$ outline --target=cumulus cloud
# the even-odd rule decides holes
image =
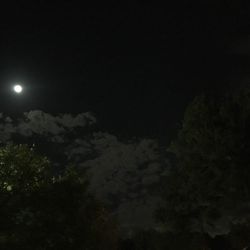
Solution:
[[[28,137],[34,135],[50,136],[50,138],[54,141],[62,142],[63,138],[58,137],[64,134],[67,132],[77,128],[85,128],[92,125],[96,122],[96,118],[92,114],[88,112],[75,115],[67,114],[52,115],[39,110],[33,110],[35,111],[25,112],[23,116],[17,120],[10,117],[6,117],[1,113],[0,120],[0,138],[1,142],[4,142],[10,138],[15,133]]]
[[[18,118],[12,118],[2,115],[0,119],[0,143],[4,144],[11,141],[18,143],[23,143],[34,144],[40,152],[45,153],[53,161],[55,165],[67,165],[68,161],[72,160],[75,164],[74,151],[78,145],[73,144],[76,137],[83,137],[85,144],[81,143],[81,152],[84,153],[84,145],[86,148],[86,153],[85,155],[89,153],[89,146],[86,144],[86,140],[83,135],[88,128],[95,124],[96,118],[89,112],[75,115],[69,114],[64,114],[52,115],[39,110],[35,110],[24,113],[22,117]]]
[[[168,163],[162,157],[160,147],[156,140],[146,139],[142,139],[137,141],[124,143],[118,140],[114,135],[110,135],[106,133],[95,134],[91,142],[99,154],[93,159],[84,162],[80,165],[85,169],[88,169],[87,173],[90,175],[90,190],[100,199],[115,207],[115,212],[120,219],[124,218],[122,224],[125,223],[124,228],[137,229],[140,225],[143,229],[146,222],[148,227],[154,226],[154,212],[160,201],[160,198],[152,192],[154,186],[160,181]]]
[[[153,213],[161,199],[152,192],[152,187],[156,185],[166,173],[168,163],[161,153],[161,149],[156,140],[150,139],[139,139],[128,142],[122,142],[114,135],[102,132],[91,132],[86,133],[85,129],[90,126],[96,123],[96,118],[90,113],[84,113],[76,115],[66,114],[52,115],[38,110],[25,113],[20,119],[16,119],[9,117],[0,114],[0,141],[3,143],[10,141],[14,141],[16,135],[32,143],[36,143],[38,147],[44,151],[49,157],[53,159],[55,166],[59,167],[68,163],[73,163],[89,176],[90,183],[89,190],[113,209],[114,213],[122,224],[124,229],[132,229],[152,227],[154,222]]]

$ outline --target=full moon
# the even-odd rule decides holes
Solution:
[[[14,91],[19,94],[20,93],[21,93],[23,89],[21,85],[15,85],[13,88]]]

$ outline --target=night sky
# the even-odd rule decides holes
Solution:
[[[219,91],[224,91],[230,86],[248,81],[250,48],[248,8],[237,1],[231,1],[226,5],[216,1],[203,1],[199,3],[184,1],[166,6],[140,3],[113,5],[80,6],[70,1],[63,1],[56,3],[37,1],[22,3],[22,1],[9,1],[8,6],[1,6],[0,87],[0,102],[1,112],[16,114],[21,112],[38,109],[51,113],[66,112],[75,113],[93,111],[99,119],[99,126],[105,130],[131,136],[137,135],[146,136],[168,137],[177,128],[187,104],[196,95],[203,92],[215,93]],[[23,95],[16,95],[10,90],[14,82],[22,82],[25,89]]]

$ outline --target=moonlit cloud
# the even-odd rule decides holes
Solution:
[[[90,181],[89,187],[89,191],[112,208],[114,213],[122,224],[122,227],[125,231],[134,229],[152,227],[154,223],[153,213],[160,200],[152,191],[152,187],[156,185],[166,173],[169,164],[162,155],[161,149],[156,140],[150,139],[139,139],[128,142],[122,142],[114,135],[102,132],[86,133],[86,128],[96,123],[96,118],[90,113],[84,113],[76,115],[66,114],[52,115],[38,110],[24,113],[23,117],[15,119],[0,114],[0,140],[3,144],[9,141],[15,141],[17,135],[21,141],[32,143],[36,143],[38,149],[48,155],[52,160],[55,167],[65,167],[65,164],[72,163],[88,176]]]
[[[160,148],[156,140],[143,139],[133,142],[125,143],[118,140],[114,135],[110,135],[106,133],[97,133],[91,142],[99,153],[97,157],[81,164],[83,167],[88,169],[88,173],[91,179],[90,188],[94,194],[95,193],[98,198],[107,202],[116,207],[115,212],[122,222],[124,229],[128,228],[132,229],[152,227],[154,224],[154,212],[161,199],[152,193],[152,187],[158,183],[162,176],[168,163],[161,158]],[[141,215],[139,211],[144,211]]]
[[[96,118],[89,113],[85,113],[79,114],[74,116],[70,114],[62,114],[55,116],[52,115],[39,110],[34,110],[36,111],[25,112],[23,116],[18,119],[14,119],[10,117],[5,117],[2,113],[0,118],[1,126],[0,133],[7,135],[16,133],[20,134],[24,136],[31,136],[34,134],[45,136],[51,135],[53,139],[53,136],[58,136],[76,128],[84,128],[92,125],[96,122]],[[0,140],[4,142],[4,140],[1,140],[0,136]],[[55,137],[59,140],[59,137]],[[12,128],[10,131],[10,127]]]

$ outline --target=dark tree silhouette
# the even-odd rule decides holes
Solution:
[[[55,177],[51,174],[50,163],[46,157],[43,157],[34,152],[33,148],[23,145],[10,145],[0,149],[0,217],[1,221],[0,226],[0,249],[7,249],[77,249],[116,249],[116,231],[105,209],[91,196],[86,192],[87,182],[81,178],[72,167],[68,167],[62,176]]]
[[[227,235],[232,232],[235,225],[242,226],[249,225],[250,219],[250,132],[250,91],[247,89],[242,89],[236,93],[225,96],[221,98],[214,98],[203,96],[197,97],[189,106],[186,111],[182,126],[177,138],[170,147],[170,151],[174,153],[177,159],[178,165],[170,176],[165,180],[163,195],[166,201],[166,206],[158,212],[158,216],[165,225],[166,230],[177,232],[199,232],[210,237],[222,235]]]

